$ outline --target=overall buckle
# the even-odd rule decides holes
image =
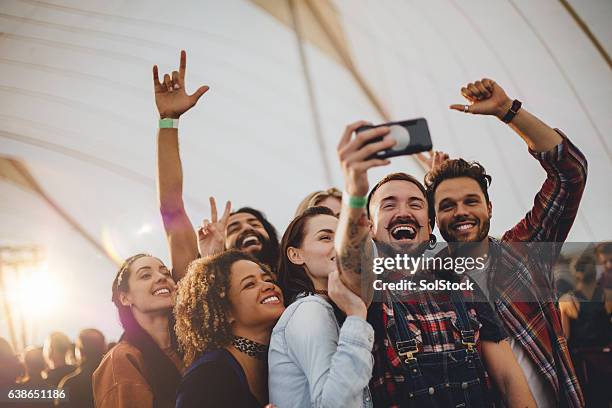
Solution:
[[[401,341],[396,342],[396,346],[398,353],[399,357],[405,357],[405,363],[408,364],[417,360],[413,355],[418,352],[419,348],[416,339],[411,339],[413,340]]]
[[[461,342],[467,349],[469,353],[475,352],[474,351],[474,349],[476,345],[475,336],[474,330],[466,330],[468,331],[461,330]]]

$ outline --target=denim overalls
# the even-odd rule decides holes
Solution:
[[[419,344],[415,334],[409,331],[405,307],[401,302],[393,302],[393,309],[396,322],[395,338],[388,338],[401,361],[402,366],[405,370],[403,388],[398,394],[399,402],[401,407],[487,407],[493,406],[489,400],[487,385],[485,379],[485,371],[476,346],[475,331],[466,309],[464,301],[455,293],[451,291],[451,300],[455,307],[456,317],[456,327],[461,335],[461,343],[465,346],[460,350],[430,353],[419,353]]]

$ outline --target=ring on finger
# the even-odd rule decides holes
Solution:
[[[469,105],[464,105],[464,109],[462,110],[466,113],[469,112]]]

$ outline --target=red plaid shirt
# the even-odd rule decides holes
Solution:
[[[564,140],[549,152],[538,153],[530,151],[547,173],[547,178],[535,198],[533,207],[521,221],[503,235],[501,243],[545,243],[538,248],[547,252],[538,254],[537,259],[533,259],[533,250],[526,245],[499,245],[501,270],[513,272],[506,276],[493,278],[493,283],[498,295],[495,300],[497,311],[507,330],[523,347],[561,400],[570,407],[584,407],[584,399],[571,360],[566,340],[562,331],[559,312],[554,300],[555,289],[552,267],[575,219],[586,182],[587,164],[585,156],[559,131]],[[548,292],[538,294],[539,302],[516,301],[523,293],[532,291],[535,286]]]
[[[398,394],[404,381],[405,369],[393,344],[398,341],[396,313],[402,312],[406,319],[409,332],[414,335],[419,345],[419,352],[427,353],[452,351],[464,349],[457,320],[457,310],[447,291],[436,292],[427,290],[404,291],[396,296],[386,290],[380,302],[373,303],[368,310],[368,320],[374,328],[375,336],[373,351],[375,363],[370,388],[375,406],[388,407],[400,407]],[[480,341],[485,340],[498,342],[508,336],[489,303],[473,297],[473,292],[469,291],[460,295],[463,301],[475,335],[477,346],[480,352]],[[390,282],[410,278],[397,272],[386,276],[385,281]],[[484,372],[483,381],[490,387],[488,375]],[[416,274],[411,279],[418,282],[423,276]]]
[[[540,262],[528,262],[520,249],[501,244],[500,262],[503,268],[515,272],[504,279],[494,280],[497,297],[495,301],[498,314],[508,332],[519,341],[558,395],[563,390],[568,407],[584,407],[584,401],[569,354],[566,341],[562,332],[558,309],[550,299],[554,293],[552,267],[575,219],[586,180],[587,168],[585,156],[560,132],[564,140],[551,151],[542,153],[530,152],[541,164],[547,174],[547,178],[535,198],[533,207],[520,222],[503,236],[502,242],[547,242],[551,253],[546,257],[541,257]],[[375,330],[374,354],[375,362],[373,376],[370,386],[376,406],[397,407],[398,385],[403,382],[403,368],[388,336],[396,331],[392,305],[387,297],[386,302],[374,303],[370,306],[368,318]],[[423,351],[435,352],[455,350],[459,345],[456,331],[450,323],[455,315],[454,306],[423,292],[415,292],[414,298],[404,302],[409,310],[408,324],[411,332],[418,334],[423,342]],[[471,317],[487,323],[480,328],[480,340],[500,341],[503,336],[495,340],[494,329],[490,338],[485,338],[482,333],[487,326],[492,329],[495,325],[492,319],[486,319],[488,313],[485,307],[480,318],[475,308],[488,303],[475,303],[467,307]],[[538,302],[517,302],[513,300],[533,291],[535,281],[538,288],[548,288],[548,296],[537,296],[545,300]]]

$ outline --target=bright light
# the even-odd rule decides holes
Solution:
[[[153,228],[150,224],[146,223],[141,226],[141,227],[137,232],[138,235],[148,234],[148,233],[152,232]]]
[[[14,309],[19,310],[27,321],[39,320],[44,317],[53,315],[58,310],[65,296],[65,292],[63,286],[44,268],[33,271],[22,271],[21,275],[9,292],[9,302],[13,305]]]

